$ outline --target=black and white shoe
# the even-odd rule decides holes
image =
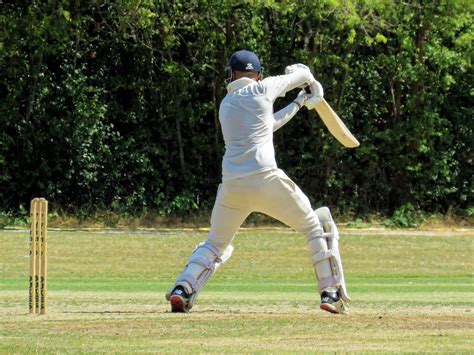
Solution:
[[[189,296],[184,289],[184,288],[180,286],[176,286],[169,295],[169,301],[171,305],[171,312],[178,313],[186,313],[190,310],[189,303]]]
[[[321,294],[321,303],[320,308],[328,312],[338,314],[347,314],[348,310],[346,305],[340,297],[338,292],[323,291]]]

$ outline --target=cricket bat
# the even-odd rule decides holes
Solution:
[[[359,141],[355,138],[337,114],[326,101],[323,97],[322,100],[315,105],[315,109],[326,126],[331,134],[344,146],[348,148],[355,148],[360,145]]]

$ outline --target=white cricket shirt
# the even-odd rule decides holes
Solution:
[[[222,181],[248,176],[277,168],[273,143],[273,132],[291,119],[298,110],[297,104],[291,104],[275,114],[273,112],[273,104],[277,97],[283,96],[289,91],[311,81],[314,77],[308,70],[298,70],[290,74],[270,77],[260,81],[256,81],[249,78],[241,78],[230,83],[227,87],[228,92],[221,103],[219,111],[219,118],[225,143],[225,152],[222,164]]]

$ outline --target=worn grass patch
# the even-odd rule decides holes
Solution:
[[[81,353],[85,352],[242,353],[349,352],[437,352],[470,353],[474,351],[473,278],[473,236],[468,233],[389,234],[343,232],[341,243],[349,290],[352,300],[349,316],[337,316],[320,311],[313,272],[303,237],[289,230],[241,231],[234,240],[235,253],[207,285],[190,314],[172,314],[164,297],[194,246],[205,238],[205,233],[200,231],[134,232],[73,232],[49,231],[49,313],[44,316],[27,315],[28,281],[28,232],[0,231],[0,353]]]

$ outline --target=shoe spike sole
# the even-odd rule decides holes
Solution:
[[[175,313],[185,313],[187,312],[186,308],[187,302],[181,296],[177,295],[172,295],[169,300],[171,305],[171,311]]]
[[[336,314],[338,313],[335,307],[329,304],[321,304],[320,307],[321,309],[331,313]]]

